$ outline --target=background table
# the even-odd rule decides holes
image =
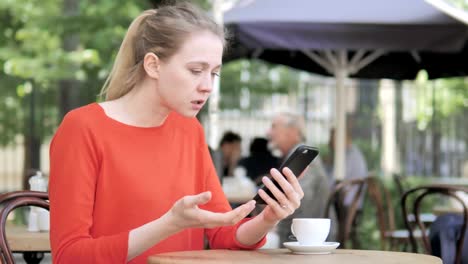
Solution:
[[[433,213],[438,216],[445,214],[453,213],[454,214],[463,214],[463,210],[464,209],[451,206],[435,206],[433,209]]]
[[[44,258],[44,253],[51,251],[50,245],[49,232],[31,232],[27,231],[27,227],[23,225],[16,225],[8,223],[6,227],[6,234],[9,245],[12,252],[23,253],[23,257],[27,264],[38,263]]]
[[[222,263],[238,263],[269,264],[284,263],[303,264],[317,263],[326,264],[385,264],[407,263],[416,264],[442,264],[442,260],[436,257],[427,255],[399,252],[362,250],[335,250],[332,254],[322,255],[299,255],[293,254],[287,249],[268,249],[264,250],[249,251],[229,250],[217,250],[189,251],[166,253],[156,255],[149,257],[148,264],[173,264]]]
[[[10,248],[13,252],[37,251],[42,252],[50,252],[50,247],[49,232],[28,232],[26,226],[11,225],[7,225],[6,230],[7,238]]]

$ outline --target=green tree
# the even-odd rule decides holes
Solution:
[[[468,78],[449,78],[430,81],[427,77],[427,72],[421,71],[416,80],[418,110],[417,115],[418,128],[421,130],[431,129],[432,143],[433,148],[432,153],[433,175],[440,175],[440,147],[442,137],[449,138],[456,140],[462,140],[468,145],[468,136],[465,132],[463,138],[453,138],[454,136],[452,129],[442,129],[442,120],[446,120],[460,116],[466,116],[468,113]],[[468,128],[467,124],[458,124],[466,127],[461,131],[466,131]]]
[[[298,87],[299,71],[284,66],[271,64],[258,60],[238,60],[229,63],[223,66],[220,89],[221,97],[221,101],[220,105],[221,109],[235,109],[256,110],[258,106],[261,106],[260,101],[262,96],[269,95],[274,93],[285,94],[292,91],[296,91]],[[250,97],[251,102],[247,108],[241,107],[241,98],[245,93],[248,90],[251,95],[259,95]]]
[[[51,136],[64,113],[74,107],[96,101],[100,89],[110,69],[114,58],[129,24],[142,10],[156,7],[166,1],[154,0],[142,0],[136,1],[114,0],[1,0],[0,6],[0,101],[4,101],[0,106],[0,145],[13,144],[19,133],[25,136],[26,163],[25,168],[38,167],[39,146],[44,139]],[[205,7],[209,7],[210,2],[205,0],[192,1]]]

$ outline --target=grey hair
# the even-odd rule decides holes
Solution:
[[[292,112],[282,112],[277,115],[283,117],[285,120],[284,126],[290,127],[297,128],[301,139],[304,143],[306,141],[305,130],[305,122],[304,117],[300,115]]]

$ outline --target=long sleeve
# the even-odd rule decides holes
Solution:
[[[51,241],[54,263],[125,263],[127,258],[129,232],[164,215],[179,198],[209,190],[213,193],[213,200],[206,205],[206,209],[219,212],[231,210],[214,171],[200,124],[194,119],[182,117],[176,113],[170,114],[163,125],[157,127],[145,128],[126,125],[108,117],[100,106],[94,103],[72,111],[67,115],[57,131],[51,144],[50,159]],[[188,228],[159,242],[129,262],[133,264],[146,263],[148,256],[159,253],[188,250],[202,250],[205,230],[198,228]],[[207,231],[214,246],[218,248],[244,248],[235,241],[236,226]],[[201,150],[200,141],[206,149]]]
[[[100,153],[99,155],[96,144],[93,140],[92,131],[86,128],[86,121],[70,112],[64,119],[51,144],[50,153],[50,181],[49,192],[50,196],[51,228],[50,236],[54,263],[125,263],[128,249],[128,231],[100,237],[92,237],[91,230],[93,223],[93,214],[96,191],[96,183],[98,178]]]

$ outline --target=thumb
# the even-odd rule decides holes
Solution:
[[[186,207],[192,207],[198,205],[206,204],[210,199],[211,201],[211,196],[212,196],[210,191],[209,191],[198,194],[190,196],[186,196],[185,203],[184,203]]]

